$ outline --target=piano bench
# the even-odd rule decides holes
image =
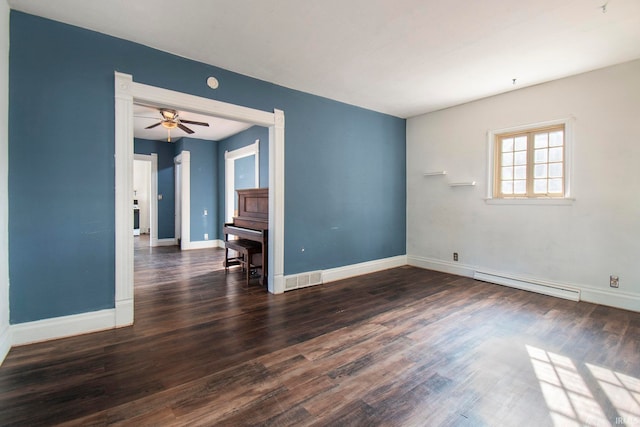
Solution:
[[[261,243],[246,239],[239,239],[237,240],[229,240],[225,241],[225,271],[227,271],[230,265],[241,265],[244,271],[246,269],[246,277],[247,287],[249,284],[251,268],[262,268],[262,265],[252,264],[253,255],[260,254],[262,253]],[[229,258],[229,249],[238,252],[238,257],[233,258]]]

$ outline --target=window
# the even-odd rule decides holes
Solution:
[[[556,123],[527,128],[513,129],[501,132],[490,132],[493,160],[493,191],[488,198],[509,199],[547,199],[551,198],[560,199],[568,197],[567,127],[565,121]]]

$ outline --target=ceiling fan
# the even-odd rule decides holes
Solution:
[[[161,121],[145,128],[145,129],[149,129],[154,128],[160,125],[166,128],[168,132],[168,136],[167,141],[171,143],[171,137],[170,133],[171,129],[179,128],[188,134],[192,134],[195,132],[193,130],[184,125],[184,123],[194,125],[210,127],[208,123],[204,122],[193,121],[184,119],[180,119],[177,111],[172,109],[161,108],[159,111],[162,117]]]

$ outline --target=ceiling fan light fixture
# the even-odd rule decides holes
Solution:
[[[178,123],[174,121],[164,121],[160,124],[162,124],[162,126],[168,129],[173,129],[177,127],[178,125]]]

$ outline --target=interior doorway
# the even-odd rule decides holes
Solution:
[[[134,82],[131,75],[114,72],[115,90],[115,136],[116,204],[115,287],[115,326],[125,326],[133,323],[133,234],[130,229],[134,214],[131,208],[133,149],[133,102],[155,105],[162,105],[230,119],[269,128],[269,217],[268,290],[272,293],[284,293],[284,131],[285,127],[284,112],[279,110],[268,112],[177,92]],[[182,226],[181,233],[185,231]]]
[[[149,246],[157,246],[158,242],[158,220],[157,211],[158,189],[158,159],[157,154],[153,153],[149,155],[139,154],[134,154],[134,172],[133,195],[134,205],[137,204],[139,208],[140,224],[140,233],[149,235]]]

